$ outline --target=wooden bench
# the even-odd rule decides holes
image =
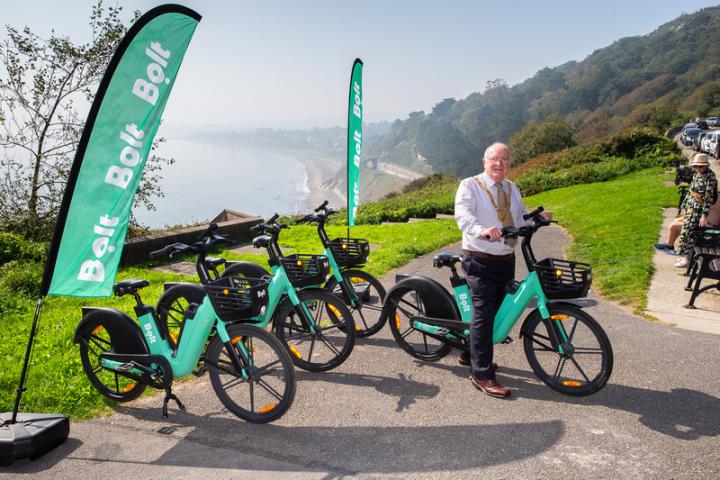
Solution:
[[[695,308],[694,303],[699,294],[714,288],[720,290],[720,229],[714,228],[700,228],[695,235],[695,246],[688,270],[690,277],[685,290],[692,292],[689,304],[684,306],[687,308]],[[715,283],[701,287],[701,284],[704,279],[718,280]]]

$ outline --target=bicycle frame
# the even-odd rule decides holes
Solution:
[[[569,338],[560,318],[552,318],[548,309],[548,300],[542,288],[538,275],[532,267],[536,260],[530,244],[533,233],[532,229],[523,239],[521,247],[529,272],[525,279],[521,282],[513,281],[507,288],[506,294],[494,318],[493,337],[493,344],[503,343],[511,330],[532,300],[537,298],[537,308],[544,322],[550,322],[554,328],[547,328],[551,336],[551,341],[561,354],[564,353],[563,345]],[[452,265],[451,283],[453,290],[455,302],[462,321],[469,327],[462,331],[462,339],[468,339],[470,334],[469,326],[473,317],[472,295],[466,279],[458,275],[454,265]],[[459,331],[450,331],[441,325],[432,325],[416,319],[412,323],[416,329],[438,338],[444,337],[451,340],[458,337]]]
[[[172,349],[167,339],[161,336],[154,308],[145,305],[136,308],[139,323],[151,355],[157,355],[165,358],[171,365],[173,378],[181,377],[190,374],[196,367],[200,358],[204,345],[214,327],[224,344],[230,344],[231,340],[227,332],[225,322],[218,317],[210,302],[209,298],[206,296],[192,318],[187,317],[177,350]],[[125,363],[112,360],[101,358],[101,365],[111,370],[117,370]],[[239,347],[245,357],[249,358],[243,344],[239,341]],[[141,374],[146,372],[133,368],[129,373]],[[234,357],[232,361],[238,361]],[[238,363],[237,367],[242,367]],[[241,368],[237,369],[244,372]]]

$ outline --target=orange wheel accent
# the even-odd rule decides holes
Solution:
[[[91,334],[93,335],[97,335],[105,331],[105,327],[101,325],[92,330]]]
[[[232,339],[231,340],[231,344],[235,345],[236,344],[243,339],[241,338],[243,337],[239,336]]]
[[[397,330],[400,331],[401,327],[401,321],[398,313],[396,313],[395,316],[395,321]]]
[[[552,315],[551,318],[553,320],[565,320],[569,318],[569,316],[565,314],[555,314],[557,315]]]
[[[174,344],[176,345],[178,344],[178,340],[176,335],[171,332],[169,332],[169,335]]]
[[[127,393],[131,391],[137,384],[138,383],[133,383],[128,385],[123,388],[123,393]]]
[[[351,277],[350,280],[353,283],[364,283],[364,279],[363,279],[359,277]]]
[[[302,355],[295,346],[291,345],[288,346],[288,347],[292,354],[296,356],[298,359],[302,359],[303,358]]]
[[[278,404],[276,403],[272,403],[262,407],[257,411],[262,414],[269,412],[273,410],[277,407]]]
[[[583,382],[577,381],[568,380],[566,381],[561,382],[564,386],[577,388],[583,386]]]
[[[338,308],[333,305],[329,304],[327,306],[336,317],[338,317],[338,319],[342,320],[343,318]]]

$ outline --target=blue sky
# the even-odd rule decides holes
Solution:
[[[178,1],[204,15],[188,51],[165,115],[165,128],[175,131],[244,129],[262,127],[288,128],[339,125],[345,122],[349,70],[356,55],[364,59],[365,119],[371,122],[406,117],[409,111],[428,110],[445,97],[462,98],[475,91],[482,91],[487,80],[502,78],[515,85],[542,68],[582,58],[622,37],[646,34],[683,13],[692,13],[715,2],[696,0],[677,2],[662,0],[584,2],[572,1],[361,1]],[[52,29],[78,42],[88,40],[87,19],[92,1],[0,0],[0,23],[20,27],[26,25],[42,36]],[[165,2],[149,0],[127,0],[118,3],[125,8],[126,19],[136,9],[143,12]]]

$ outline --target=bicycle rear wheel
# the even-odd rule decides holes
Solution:
[[[348,358],[355,344],[355,325],[351,314],[341,299],[322,289],[310,289],[298,292],[300,303],[298,308],[304,305],[314,329],[314,333],[299,315],[295,306],[288,299],[281,305],[274,316],[274,326],[277,336],[286,346],[295,365],[305,370],[317,372],[330,370],[340,365]]]
[[[243,324],[236,324],[226,327],[232,344],[229,348],[216,336],[208,349],[206,361],[212,386],[216,394],[226,408],[240,418],[253,423],[266,423],[278,419],[289,409],[294,399],[296,388],[295,372],[290,357],[282,344],[275,336],[255,326]],[[230,356],[235,356],[241,366],[241,371],[237,370]]]
[[[373,275],[361,270],[354,269],[341,272],[362,303],[360,307],[353,307],[333,276],[326,284],[324,288],[343,300],[350,310],[354,319],[357,337],[368,337],[380,331],[386,320],[382,313],[383,303],[386,293],[381,283]]]
[[[613,352],[608,337],[598,323],[589,315],[577,307],[566,305],[558,306],[549,304],[550,320],[544,320],[536,309],[527,320],[522,329],[524,350],[529,363],[537,377],[551,388],[563,394],[574,396],[583,396],[592,394],[603,388],[612,373],[613,363]],[[550,328],[555,328],[562,340],[558,349],[552,347]],[[557,322],[561,326],[555,327],[552,322]]]
[[[78,335],[78,340],[82,367],[89,380],[102,395],[116,402],[127,402],[135,399],[141,395],[145,389],[146,385],[115,371],[104,368],[100,362],[100,355],[107,352],[117,353],[148,354],[147,349],[141,337],[133,343],[131,338],[120,339],[123,334],[111,320],[105,321],[101,315],[97,315],[92,320],[84,325]],[[119,347],[121,342],[125,348]],[[132,344],[135,348],[127,348]]]
[[[431,300],[422,298],[420,292],[411,287],[396,288],[386,300],[386,311],[392,333],[398,345],[406,352],[416,358],[427,361],[435,361],[444,357],[451,351],[452,347],[438,339],[434,338],[419,330],[415,329],[412,323],[412,317],[425,314],[427,302]]]

